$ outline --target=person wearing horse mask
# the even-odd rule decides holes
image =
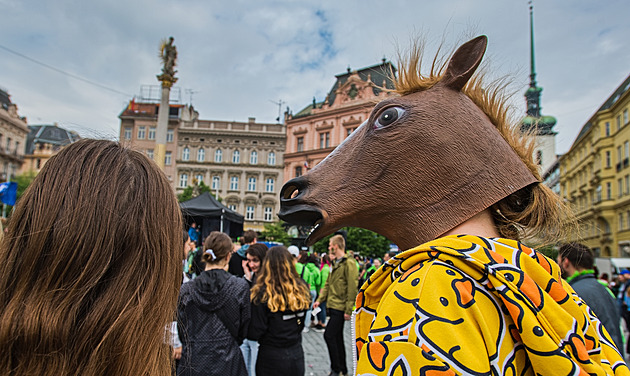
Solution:
[[[435,60],[429,75],[420,75],[421,49],[415,48],[396,79],[397,97],[390,97],[375,106],[368,119],[323,161],[304,175],[286,182],[281,192],[281,219],[296,224],[315,226],[306,242],[311,244],[342,227],[353,226],[377,231],[405,250],[386,262],[359,288],[354,315],[356,361],[355,372],[359,375],[468,375],[473,374],[496,375],[626,375],[630,373],[620,353],[598,318],[563,279],[557,263],[519,241],[523,239],[553,242],[563,241],[561,229],[568,211],[558,197],[542,184],[533,156],[533,142],[522,136],[507,115],[503,82],[485,86],[480,75],[473,77],[485,52],[488,39],[482,35],[460,46],[446,65]]]

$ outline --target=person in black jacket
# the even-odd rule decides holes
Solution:
[[[568,243],[561,246],[558,253],[557,261],[562,271],[562,276],[571,286],[575,291],[595,313],[615,343],[619,351],[623,354],[623,341],[620,327],[621,321],[615,301],[614,294],[606,287],[599,282],[594,271],[594,257],[590,249],[585,245],[578,243]]]
[[[246,376],[247,372],[242,353],[239,347],[246,335],[250,317],[249,285],[244,279],[231,275],[226,271],[233,247],[229,236],[220,232],[213,232],[205,239],[203,258],[206,264],[205,271],[195,279],[183,285],[180,292],[178,311],[178,331],[183,347],[182,355],[177,370],[177,375],[193,376],[198,375],[231,375]]]
[[[304,356],[301,341],[301,333],[304,327],[305,312],[309,308],[311,301],[309,287],[298,275],[293,265],[292,256],[284,246],[274,246],[268,250],[262,266],[251,292],[252,308],[252,317],[247,338],[259,342],[259,350],[256,365],[256,376],[276,375],[291,376],[304,376]]]

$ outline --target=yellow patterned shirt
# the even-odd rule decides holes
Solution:
[[[540,253],[513,240],[497,238],[491,239],[458,234],[438,239],[402,253],[391,259],[372,275],[359,291],[356,302],[355,321],[356,375],[600,375],[630,375],[628,368],[603,326],[589,308],[561,278],[558,265]]]

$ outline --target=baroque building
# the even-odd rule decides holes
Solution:
[[[52,125],[28,125],[30,131],[27,137],[25,147],[24,162],[19,173],[32,173],[37,174],[48,160],[65,146],[81,139],[78,133],[61,128],[56,123]]]
[[[316,102],[314,97],[313,102],[295,114],[287,114],[286,118],[287,146],[284,158],[284,179],[288,180],[301,175],[321,161],[337,146],[367,119],[372,109],[376,103],[394,94],[382,88],[393,90],[393,83],[389,76],[395,74],[395,67],[384,59],[380,64],[353,71],[348,68],[347,72],[336,75],[335,83],[323,102]]]
[[[202,181],[211,188],[212,193],[221,199],[223,204],[246,217],[243,229],[264,230],[264,224],[277,221],[276,215],[280,205],[278,196],[283,180],[283,159],[286,138],[284,125],[276,123],[256,123],[253,117],[246,122],[201,120],[195,118],[192,122],[181,122],[178,129],[176,167],[177,180],[175,184],[177,191],[182,190],[195,182]]]
[[[0,181],[7,181],[18,172],[23,163],[26,140],[29,130],[27,124],[26,118],[18,115],[17,105],[11,102],[10,96],[7,91],[0,89]]]
[[[176,100],[170,103],[164,170],[174,189],[180,194],[186,187],[202,182],[210,187],[213,193],[229,208],[245,216],[244,229],[262,230],[265,223],[277,221],[276,213],[280,210],[278,196],[283,180],[283,158],[286,137],[284,124],[256,123],[254,117],[245,122],[200,120],[198,112],[191,106],[183,104]],[[156,142],[155,138],[158,118],[159,101],[157,97],[131,101],[121,114],[120,139],[122,143],[145,153],[153,160]]]
[[[156,142],[157,121],[158,119],[159,101],[155,98],[144,98],[138,101],[134,98],[129,103],[119,116],[121,121],[119,139],[122,144],[143,152],[150,158],[153,159]],[[164,169],[165,173],[172,184],[175,184],[176,175],[175,158],[177,154],[177,145],[176,140],[177,134],[177,130],[182,122],[191,121],[197,114],[191,106],[185,105],[178,103],[171,103],[169,107],[169,114]]]
[[[560,185],[561,195],[572,207],[580,223],[580,232],[573,235],[573,240],[581,241],[595,251],[597,256],[626,257],[630,256],[630,122],[629,114],[630,108],[630,76],[628,76],[581,129],[576,139],[567,153],[560,157]]]

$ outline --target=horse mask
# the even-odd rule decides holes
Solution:
[[[478,67],[486,50],[487,38],[481,35],[459,47],[450,60],[442,79],[430,89],[384,100],[375,106],[368,119],[326,158],[306,174],[288,181],[282,188],[280,218],[290,223],[301,225],[316,225],[306,241],[311,244],[342,227],[351,226],[365,228],[384,235],[403,249],[411,248],[440,236],[506,197],[537,181],[533,174],[481,109],[461,91]]]

